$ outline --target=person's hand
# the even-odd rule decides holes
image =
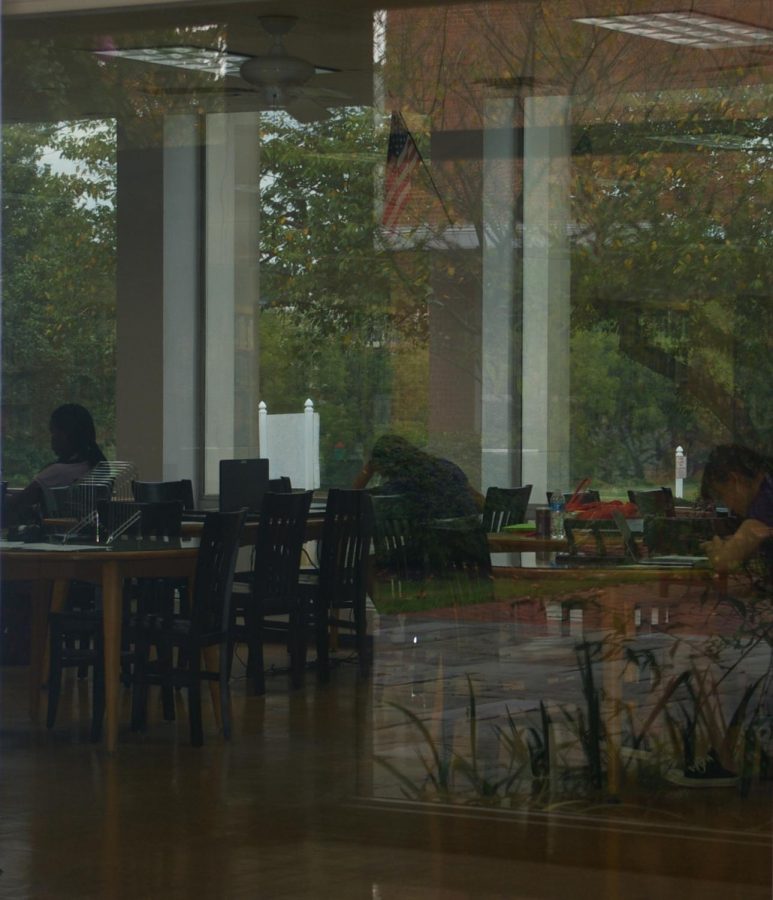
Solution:
[[[353,482],[353,488],[357,489],[361,489],[365,488],[371,479],[375,471],[372,461],[370,460],[365,464],[360,472],[358,473]]]
[[[715,570],[721,573],[727,573],[739,567],[744,561],[755,553],[763,541],[773,536],[773,529],[756,519],[746,519],[732,536],[726,539],[715,537],[710,541],[701,545],[710,563]]]
[[[711,566],[719,571],[727,571],[723,566],[724,553],[723,553],[725,542],[722,538],[715,536],[711,541],[705,542],[700,545]]]

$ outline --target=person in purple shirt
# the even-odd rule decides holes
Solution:
[[[773,478],[768,460],[749,448],[736,444],[718,446],[711,452],[703,473],[701,493],[704,498],[716,501],[744,520],[732,537],[724,539],[717,537],[704,545],[709,560],[717,571],[724,572],[730,571],[755,554],[761,553],[769,572],[773,575]]]
[[[86,408],[78,404],[64,404],[53,411],[50,418],[51,448],[57,459],[44,467],[22,491],[7,498],[6,504],[11,523],[24,519],[25,514],[42,501],[46,489],[68,486],[88,474],[94,466],[105,458],[96,440],[95,426],[91,415]]]

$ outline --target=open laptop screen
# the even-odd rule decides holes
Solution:
[[[267,459],[254,458],[250,459],[220,460],[219,507],[220,511],[231,511],[246,507],[250,513],[256,514],[260,512],[262,501],[268,485],[269,463]]]

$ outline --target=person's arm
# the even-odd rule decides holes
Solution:
[[[468,487],[469,491],[472,496],[475,505],[479,512],[483,511],[485,504],[485,498],[483,494],[476,489],[468,482]]]
[[[367,485],[375,472],[372,461],[368,460],[365,464],[360,472],[358,473],[353,481],[353,488],[358,489],[364,489]]]
[[[17,525],[22,518],[25,512],[43,501],[43,489],[38,481],[33,481],[19,492],[15,492],[6,496],[5,514],[4,523],[10,526]]]
[[[725,574],[737,568],[758,550],[763,541],[773,536],[773,528],[756,519],[747,519],[742,523],[734,534],[728,538],[724,539],[717,537],[702,545],[711,565],[716,571]]]

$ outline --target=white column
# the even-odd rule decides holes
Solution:
[[[218,465],[220,459],[256,456],[258,439],[256,394],[257,387],[256,368],[257,361],[256,318],[258,303],[258,226],[259,206],[258,181],[259,137],[257,113],[220,113],[207,116],[206,155],[206,253],[205,354],[205,492],[214,494],[218,488]]]
[[[483,242],[481,414],[481,489],[484,493],[489,486],[510,487],[513,477],[512,418],[513,414],[512,397],[514,270],[514,205],[515,201],[514,164],[515,148],[513,118],[515,101],[513,97],[486,99],[483,144]]]
[[[167,117],[165,124],[163,175],[164,180],[163,359],[163,479],[168,480],[190,478],[198,485],[199,410],[198,406],[200,349],[199,342],[199,315],[201,291],[200,241],[201,237],[201,167],[200,118],[193,115]]]
[[[523,263],[523,374],[522,407],[523,483],[533,483],[532,499],[544,504],[546,490],[569,488],[569,423],[570,397],[569,368],[570,346],[570,263],[567,227],[570,213],[570,102],[568,96],[527,97],[524,106],[524,240]]]
[[[146,480],[189,478],[197,485],[199,364],[200,238],[201,183],[199,119],[194,115],[165,118],[159,135],[158,122],[150,122],[145,130],[137,120],[119,128],[118,154],[117,373],[117,457],[135,462],[139,478]]]

